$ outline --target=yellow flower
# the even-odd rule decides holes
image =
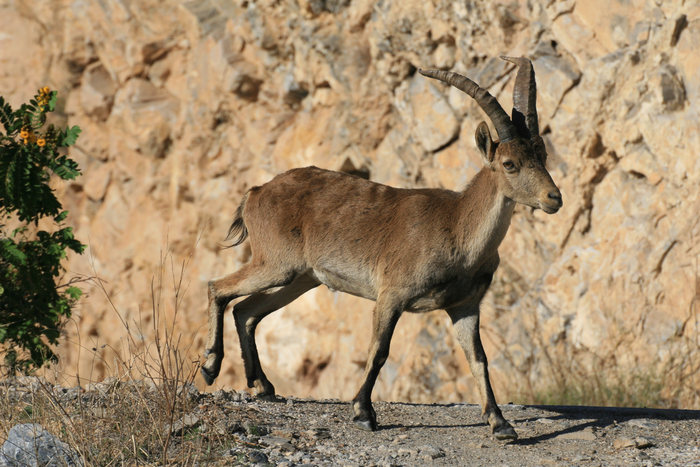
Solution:
[[[29,136],[29,131],[27,130],[22,130],[20,133],[20,137],[24,139],[28,138]]]
[[[37,141],[37,145],[40,147],[44,147],[46,144],[46,140],[43,138],[38,138]]]
[[[48,95],[50,93],[50,89],[49,87],[46,87],[42,88],[42,90],[43,93]]]

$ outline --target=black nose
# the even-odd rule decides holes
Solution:
[[[561,193],[557,190],[558,191],[553,191],[548,194],[548,198],[549,198],[556,202],[561,206],[563,203]]]

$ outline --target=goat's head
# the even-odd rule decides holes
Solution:
[[[536,87],[534,71],[530,59],[502,57],[502,59],[515,63],[518,67],[513,96],[514,106],[511,120],[495,98],[468,78],[452,72],[429,70],[418,70],[422,75],[440,80],[461,90],[474,98],[491,120],[499,136],[499,141],[493,141],[486,122],[481,122],[476,131],[475,139],[485,165],[496,174],[500,191],[508,198],[534,208],[539,208],[549,214],[556,213],[562,206],[561,194],[545,167],[547,154],[543,140],[539,135],[539,131],[536,104]]]

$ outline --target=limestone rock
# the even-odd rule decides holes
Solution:
[[[102,278],[120,319],[101,290],[85,283],[86,296],[73,314],[82,338],[100,341],[97,357],[77,350],[73,326],[60,349],[66,373],[104,379],[126,333],[122,322],[142,324],[143,340],[151,340],[152,278],[171,276],[168,264],[186,264],[178,297],[172,280],[161,282],[158,311],[187,345],[187,363],[203,353],[207,322],[207,280],[234,272],[251,257],[247,244],[231,250],[219,248],[244,192],[290,168],[307,165],[347,171],[399,187],[441,187],[460,191],[483,165],[473,135],[484,114],[466,94],[418,75],[417,68],[442,68],[466,75],[493,94],[510,113],[515,72],[499,55],[526,55],[533,60],[537,77],[540,126],[547,146],[549,171],[564,195],[564,208],[554,216],[518,207],[500,251],[501,265],[482,307],[481,325],[497,397],[552,383],[550,357],[576,360],[577,368],[598,371],[595,362],[617,362],[611,374],[627,374],[626,369],[663,369],[697,334],[697,272],[693,265],[700,252],[700,161],[696,150],[700,145],[700,9],[696,2],[637,0],[466,2],[398,0],[238,2],[215,0],[145,0],[137,2],[88,2],[27,0],[0,4],[0,90],[14,107],[47,85],[63,95],[56,118],[84,129],[70,155],[79,161],[85,177],[55,188],[70,214],[76,237],[92,245],[86,255],[68,257],[66,270]],[[262,365],[280,394],[351,399],[359,387],[371,331],[372,303],[319,287],[261,322],[257,336]],[[389,358],[376,384],[375,397],[417,401],[478,401],[478,391],[444,313],[404,316],[399,322]],[[226,356],[217,385],[246,390],[235,327],[228,316],[225,325]]]
[[[83,189],[87,197],[94,201],[99,201],[103,200],[110,182],[113,164],[109,163],[104,163],[96,166],[92,165],[89,171],[84,172],[86,182],[83,186]]]
[[[50,433],[40,424],[20,424],[11,428],[7,439],[0,449],[0,465],[10,467],[28,466],[35,467],[82,466],[82,461],[78,453]]]
[[[433,84],[420,75],[415,75],[404,87],[400,87],[397,93],[397,107],[401,113],[406,123],[414,128],[419,140],[425,149],[429,151],[434,151],[448,144],[457,134],[459,130],[459,123],[447,101]]]
[[[538,106],[538,110],[542,113],[551,115],[555,112],[564,96],[572,87],[578,83],[581,75],[574,67],[562,58],[548,55],[544,55],[533,62],[533,66],[535,70],[538,87],[538,97],[542,102],[543,105]]]
[[[83,75],[80,98],[82,107],[86,114],[90,115],[98,120],[102,121],[106,120],[111,111],[117,87],[108,72],[100,62],[97,62],[92,65],[87,67]]]

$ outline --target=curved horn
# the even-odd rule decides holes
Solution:
[[[513,93],[513,103],[512,121],[521,136],[528,139],[539,135],[538,119],[536,105],[537,96],[535,74],[531,61],[523,57],[511,57],[501,56],[500,58],[515,64],[518,68]]]
[[[506,113],[495,98],[487,91],[479,86],[471,80],[456,73],[437,70],[419,70],[419,73],[424,76],[437,79],[453,86],[471,96],[485,112],[491,120],[498,134],[500,142],[505,143],[510,141],[516,137],[518,133],[515,127]]]

